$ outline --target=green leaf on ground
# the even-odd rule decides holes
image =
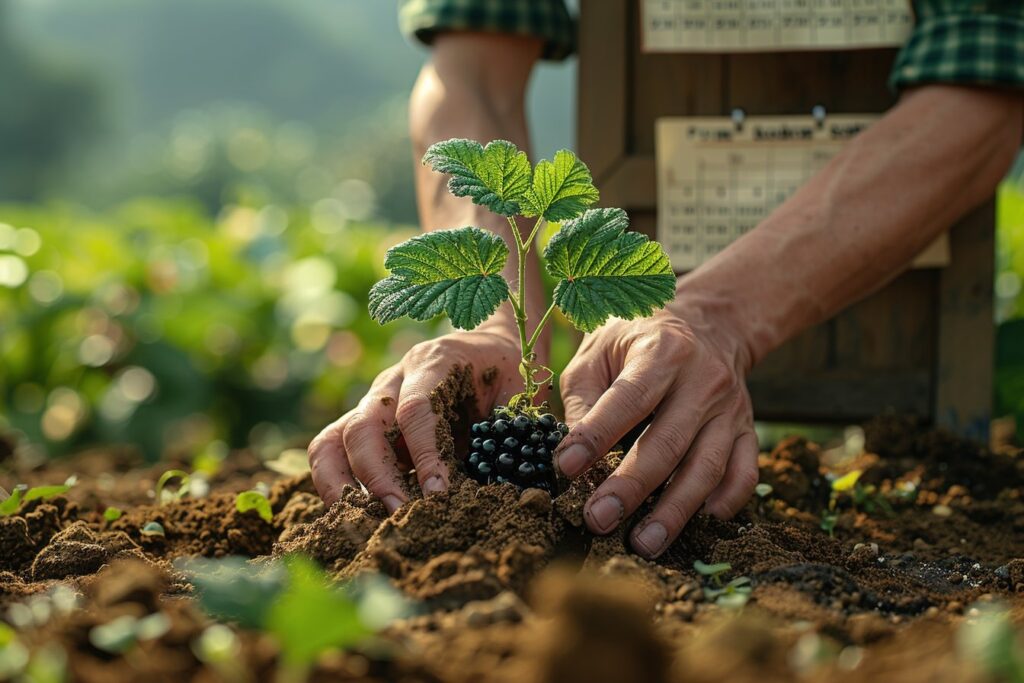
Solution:
[[[356,644],[374,633],[361,618],[358,604],[343,590],[331,584],[325,574],[310,560],[301,556],[291,556],[285,560],[289,578],[287,588],[276,598],[267,615],[265,628],[275,636],[281,648],[286,665],[298,668],[313,663],[320,654],[329,649],[342,648]]]
[[[287,578],[282,566],[276,563],[265,566],[250,565],[244,558],[230,557],[215,560],[199,558],[177,561],[174,566],[188,575],[196,590],[200,604],[209,614],[218,619],[235,622],[244,628],[259,629],[264,627],[271,607],[285,589]]]
[[[527,156],[512,143],[504,140],[494,140],[483,147],[476,141],[465,139],[452,139],[431,145],[423,159],[423,163],[430,164],[433,170],[451,175],[448,185],[449,191],[456,196],[470,196],[473,202],[486,207],[495,213],[506,216],[512,216],[520,212],[520,203],[530,186],[531,168]]]
[[[628,319],[650,315],[654,309],[662,307],[674,297],[676,280],[667,255],[659,244],[638,233],[628,231],[628,217],[622,209],[590,209],[578,218],[566,222],[544,250],[548,273],[560,279],[553,294],[555,303],[576,327],[586,332],[592,332],[611,316]]]
[[[4,516],[8,516],[15,513],[21,505],[23,493],[25,490],[25,486],[19,486],[14,488],[10,496],[0,503],[0,517]]]
[[[113,507],[107,507],[104,511],[103,516],[106,521],[111,522],[118,520],[122,516],[123,512],[119,508]]]
[[[405,315],[417,320],[428,320],[443,312],[447,314],[456,328],[471,329],[490,316],[509,295],[508,284],[500,274],[508,257],[508,247],[500,237],[478,228],[465,227],[456,229],[425,233],[389,249],[385,259],[385,266],[393,274],[373,285],[369,295],[369,309],[372,317],[382,325]]]
[[[31,488],[25,493],[24,500],[26,502],[38,499],[48,499],[66,493],[72,486],[64,484],[60,485],[40,486]]]
[[[236,510],[240,513],[245,513],[251,510],[256,510],[261,519],[268,523],[272,523],[273,514],[269,500],[262,492],[253,490],[238,493],[236,500]]]
[[[599,193],[594,185],[589,168],[569,150],[559,150],[551,161],[543,160],[538,163],[534,171],[532,185],[522,201],[522,214],[528,217],[543,216],[546,220],[555,222],[571,219],[577,217],[599,198]]]
[[[696,560],[693,565],[695,571],[704,576],[714,576],[731,570],[731,565],[727,563],[707,564],[700,560]]]

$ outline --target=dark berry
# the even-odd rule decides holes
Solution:
[[[466,460],[465,467],[469,476],[481,484],[502,483],[508,482],[520,488],[536,487],[552,493],[557,489],[552,462],[552,451],[562,441],[566,429],[553,415],[545,414],[535,417],[520,413],[513,413],[503,406],[493,410],[489,417],[471,425],[470,453]]]
[[[557,430],[563,434],[563,435],[567,435],[569,431],[569,430],[568,426],[564,423],[559,422],[557,425]]]

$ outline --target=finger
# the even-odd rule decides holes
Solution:
[[[444,380],[448,372],[439,366],[431,364],[418,371],[403,382],[397,407],[396,418],[416,470],[418,480],[423,494],[428,495],[447,489],[448,484],[448,471],[441,458],[437,443],[437,429],[440,418],[434,411],[430,395]]]
[[[573,426],[556,451],[556,465],[567,477],[574,478],[589,468],[591,464],[610,450],[618,440],[651,413],[664,396],[673,379],[672,373],[664,372],[648,361],[639,359],[628,361],[622,372],[596,402],[591,410]]]
[[[395,421],[395,396],[401,387],[402,375],[396,372],[379,379],[351,416],[343,432],[344,447],[355,475],[373,495],[381,499],[390,513],[407,501],[407,497],[402,488],[397,456],[384,434]]]
[[[708,499],[705,506],[706,512],[720,519],[729,519],[742,510],[758,482],[759,478],[758,461],[759,450],[755,433],[749,431],[742,434],[736,439],[723,480],[719,486]]]
[[[310,443],[307,449],[312,479],[317,492],[329,508],[339,498],[344,487],[348,486],[359,487],[354,477],[344,448],[342,435],[351,413],[349,413],[324,428]]]
[[[615,471],[601,484],[585,505],[584,514],[588,528],[595,533],[604,534],[611,532],[623,518],[632,514],[655,489],[668,479],[677,466],[705,420],[704,411],[693,406],[690,397],[677,393],[664,402],[651,424],[631,448]]]
[[[701,430],[679,468],[659,498],[652,512],[631,534],[631,542],[635,550],[643,556],[652,559],[660,555],[679,534],[685,525],[722,481],[736,436],[734,423],[730,417],[722,416],[709,421]]]

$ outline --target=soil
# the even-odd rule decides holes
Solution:
[[[381,503],[352,488],[326,510],[305,475],[288,478],[267,471],[251,453],[234,453],[212,482],[209,496],[155,505],[151,490],[167,463],[146,468],[127,451],[97,451],[0,478],[0,485],[55,483],[75,471],[79,483],[63,497],[25,504],[16,515],[0,518],[0,612],[30,648],[63,647],[72,681],[270,680],[278,654],[268,636],[239,630],[241,648],[230,671],[211,669],[197,658],[192,645],[210,622],[190,596],[191,588],[172,563],[179,557],[240,555],[258,562],[292,552],[308,553],[340,581],[368,571],[381,573],[420,605],[419,615],[393,623],[381,635],[388,646],[325,655],[313,673],[312,680],[545,682],[864,681],[993,681],[957,647],[957,634],[982,603],[1000,602],[1017,618],[1024,603],[1024,459],[1012,451],[997,453],[906,420],[887,418],[866,425],[867,452],[840,463],[804,438],[788,438],[760,457],[761,480],[774,489],[729,522],[698,515],[657,563],[630,553],[624,541],[631,519],[607,537],[594,537],[582,527],[581,504],[619,461],[615,452],[555,498],[535,489],[520,493],[509,484],[480,486],[453,470],[451,489],[428,499],[416,498],[389,516]],[[140,617],[162,611],[171,625],[164,635],[117,656],[91,645],[89,630],[124,614]],[[843,498],[832,537],[820,527],[831,493],[828,475],[862,468],[861,481],[886,495],[894,510],[869,512]],[[694,561],[730,563],[729,578],[749,577],[753,592],[743,609],[725,607],[704,596],[712,581],[694,572]],[[435,401],[435,408],[458,426],[468,424],[466,379],[456,372]],[[262,482],[270,485],[273,521],[234,511],[234,494]],[[446,456],[454,459],[461,446],[444,423],[437,436]],[[80,595],[76,609],[56,609],[58,584]],[[162,523],[166,536],[144,536],[139,529],[151,520]],[[101,513],[110,504],[124,509],[122,518],[107,523]]]

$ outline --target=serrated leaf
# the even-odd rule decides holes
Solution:
[[[508,284],[500,274],[508,257],[508,248],[500,237],[478,228],[467,227],[421,234],[387,251],[385,265],[393,274],[374,285],[369,294],[369,309],[372,317],[382,324],[406,315],[416,320],[428,320],[444,312],[456,328],[471,329],[490,316],[509,295]]]
[[[519,213],[521,200],[530,188],[531,168],[527,156],[512,143],[504,140],[493,140],[484,147],[475,141],[466,139],[452,139],[433,144],[426,152],[422,162],[430,164],[433,170],[451,175],[448,184],[449,191],[456,196],[470,196],[473,202],[501,215],[512,216]]]
[[[523,215],[529,217],[542,216],[549,221],[562,221],[577,217],[599,198],[599,192],[595,187],[588,167],[569,150],[560,150],[555,154],[553,161],[541,160],[534,169],[532,186],[523,199],[521,211]]]
[[[590,333],[612,316],[629,319],[650,315],[654,309],[662,307],[674,297],[676,280],[667,255],[659,244],[638,233],[628,231],[628,217],[622,209],[591,209],[578,218],[566,222],[544,250],[548,273],[560,279],[554,291],[554,302],[576,327]]]

